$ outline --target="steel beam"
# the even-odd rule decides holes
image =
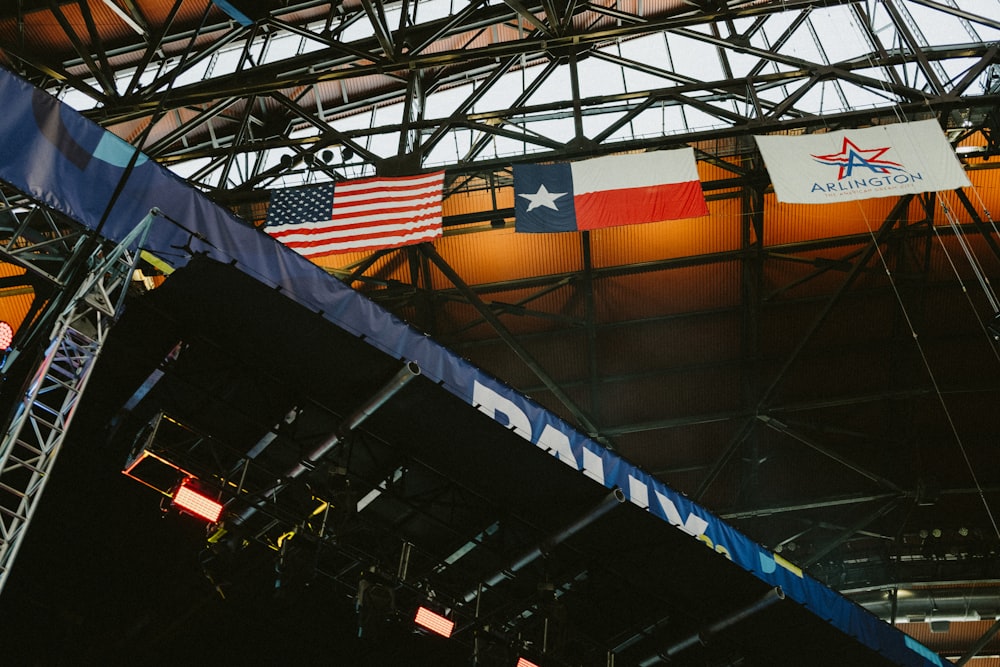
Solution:
[[[0,592],[2,590],[52,472],[95,363],[110,330],[110,324],[119,313],[140,253],[129,248],[142,247],[153,217],[152,213],[143,220],[114,248],[95,245],[92,254],[77,266],[88,270],[74,284],[79,286],[58,315],[45,353],[26,387],[16,413],[0,441]]]

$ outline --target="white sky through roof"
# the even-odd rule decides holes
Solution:
[[[874,54],[905,52],[912,49],[882,2],[873,0],[802,11],[780,11],[713,23],[688,22],[683,26],[644,34],[626,34],[593,44],[577,58],[579,98],[588,101],[581,121],[584,137],[598,136],[651,94],[657,99],[606,136],[603,141],[623,141],[694,133],[730,127],[741,118],[752,119],[795,95],[794,103],[783,112],[789,117],[832,114],[854,109],[890,109],[903,100],[887,85],[893,82],[926,91],[960,82],[977,60],[953,55],[929,58],[936,85],[914,60],[888,67],[874,65]],[[480,90],[492,70],[490,62],[458,79],[429,83],[421,119],[449,119],[474,93],[481,94],[468,109],[476,123],[453,126],[425,155],[424,167],[450,166],[467,160],[516,158],[550,150],[553,141],[565,145],[576,137],[571,70],[565,59],[552,69],[550,54],[541,52],[511,67],[485,91]],[[383,76],[347,77],[323,86],[322,117],[331,126],[380,159],[396,155],[400,146],[400,126],[405,107],[405,87],[398,84],[405,72],[387,72]],[[896,3],[919,47],[931,54],[945,47],[1000,41],[1000,4],[995,0],[901,0]],[[191,58],[172,84],[174,90],[331,47],[323,21],[301,27],[316,38],[277,29],[257,31],[250,49],[240,38],[207,57]],[[283,156],[293,156],[302,149],[265,148],[227,173],[199,159],[169,161],[178,174],[217,188],[235,187],[256,173],[279,167]],[[414,0],[408,4],[409,15],[401,20],[402,3],[385,3],[385,25],[394,32],[399,26],[441,20],[463,10],[467,4],[453,0]],[[334,40],[361,52],[371,46],[374,29],[368,18],[349,11],[330,27]],[[521,17],[515,22],[470,30],[440,48],[448,49],[529,34],[533,26]],[[793,75],[805,66],[848,64],[869,82],[840,79],[809,81]],[[207,142],[223,148],[236,120],[229,112],[207,119]],[[755,90],[760,110],[720,83],[742,78],[761,80],[770,76],[774,81]],[[373,173],[373,164],[357,156],[345,161],[336,149],[332,167],[348,178]],[[96,101],[70,85],[53,89],[65,102],[82,111],[96,108]],[[290,133],[304,150],[323,133],[313,124],[294,122]],[[279,188],[326,175],[295,170],[262,185]],[[147,85],[161,75],[163,63],[154,58],[139,80]],[[133,73],[120,69],[115,85],[124,91]],[[295,99],[305,106],[316,106],[311,95]],[[624,3],[604,2],[611,10],[626,11]],[[504,130],[489,133],[481,123]],[[176,116],[157,121],[176,125]],[[176,67],[178,56],[172,56],[168,67]],[[289,90],[292,97],[311,91]],[[424,139],[435,131],[423,127]],[[84,81],[99,90],[96,79]],[[319,62],[318,67],[343,67]],[[509,113],[515,104],[524,111]],[[861,23],[867,17],[870,33]]]

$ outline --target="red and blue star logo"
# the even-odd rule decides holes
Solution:
[[[867,169],[872,174],[887,174],[897,171],[906,172],[901,164],[888,160],[882,159],[883,155],[892,148],[888,146],[879,148],[861,149],[848,138],[844,136],[841,152],[824,155],[811,155],[815,160],[826,165],[839,167],[838,180],[853,176],[854,169]]]

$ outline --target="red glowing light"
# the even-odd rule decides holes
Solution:
[[[186,485],[182,485],[178,489],[173,499],[174,505],[195,515],[214,523],[218,520],[223,508],[222,504],[212,499],[205,496]]]
[[[416,612],[415,623],[429,630],[446,638],[450,636],[454,627],[454,622],[430,610],[420,606]]]
[[[0,321],[0,350],[5,350],[9,349],[12,343],[14,332],[12,326],[5,321]]]
[[[522,657],[517,661],[516,667],[538,667],[540,666]]]

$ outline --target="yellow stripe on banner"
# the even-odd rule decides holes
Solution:
[[[803,572],[800,568],[777,554],[774,554],[774,559],[777,564],[794,574],[799,578],[803,578]]]
[[[170,275],[175,269],[170,265],[147,251],[144,250],[139,254],[142,259],[158,269],[165,275]]]

